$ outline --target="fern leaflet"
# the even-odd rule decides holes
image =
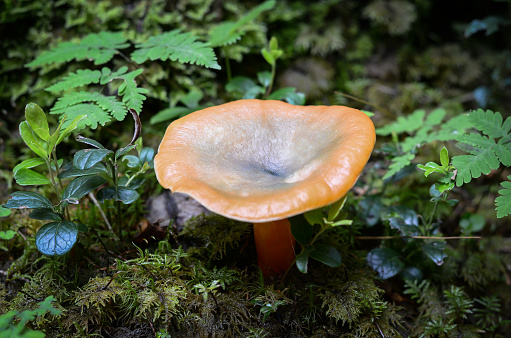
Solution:
[[[47,91],[54,92],[66,90],[79,87],[93,83],[98,83],[101,75],[101,72],[97,70],[92,71],[88,69],[80,69],[73,73],[69,74],[62,80],[47,88],[46,89]]]
[[[103,64],[111,60],[118,51],[118,49],[123,49],[129,46],[126,42],[122,32],[110,32],[106,31],[95,34],[88,34],[85,38],[78,42],[65,42],[59,43],[56,47],[44,52],[34,60],[26,65],[28,67],[35,67],[47,65],[64,63],[73,60],[80,60],[89,59],[94,60],[95,65]]]
[[[160,60],[165,61],[169,59],[173,61],[178,61],[182,63],[189,63],[202,65],[208,68],[221,69],[216,60],[216,56],[212,48],[207,44],[202,42],[196,41],[196,37],[187,32],[182,32],[178,29],[149,38],[145,43],[136,45],[137,50],[131,54],[132,60],[140,64],[148,60]]]
[[[232,44],[239,40],[242,36],[244,34],[243,27],[253,20],[263,12],[271,9],[275,6],[276,2],[275,0],[269,0],[255,7],[236,22],[229,22],[231,21],[224,22],[210,31],[210,43],[213,47],[224,46]]]
[[[489,174],[491,170],[498,169],[501,163],[507,166],[511,166],[511,119],[507,118],[504,122],[500,113],[480,109],[469,114],[469,119],[475,128],[487,136],[474,133],[459,137],[457,147],[471,154],[452,157],[452,163],[457,169],[456,185],[460,186],[471,181],[473,178],[477,178],[484,174]]]
[[[424,119],[425,114],[425,110],[416,110],[411,114],[405,117],[401,116],[397,118],[396,122],[387,125],[381,128],[376,129],[376,134],[381,136],[385,136],[393,133],[399,134],[405,132],[410,133],[420,128],[421,125]]]
[[[511,181],[505,181],[501,183],[502,189],[498,191],[500,195],[496,198],[495,203],[496,201],[497,218],[501,218],[511,214]],[[508,180],[511,180],[511,176],[507,176]]]

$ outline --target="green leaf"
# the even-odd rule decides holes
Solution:
[[[446,170],[449,164],[449,159],[448,150],[444,147],[443,147],[440,152],[440,161],[442,166],[443,166]]]
[[[12,198],[2,207],[9,208],[19,209],[30,208],[53,208],[52,203],[45,197],[39,194],[34,192],[24,191],[16,191],[11,194]]]
[[[76,141],[87,144],[99,149],[106,149],[103,145],[96,141],[90,138],[80,136],[76,138]]]
[[[131,59],[137,63],[140,64],[148,60],[160,60],[165,61],[169,59],[172,61],[178,61],[182,63],[190,63],[204,66],[208,68],[221,69],[216,60],[216,56],[213,50],[208,44],[197,41],[197,38],[190,33],[177,29],[164,33],[149,38],[146,42],[136,45],[137,49],[131,55]]]
[[[73,121],[78,117],[82,117],[75,129],[80,130],[88,126],[92,129],[97,129],[98,125],[104,126],[107,122],[111,121],[111,116],[102,108],[95,103],[85,103],[73,105],[64,108],[58,109],[55,108],[59,103],[60,100],[65,100],[66,96],[61,97],[57,103],[50,111],[51,114],[63,114],[65,113],[67,117]],[[71,124],[71,122],[67,123],[67,119],[63,125],[66,130]]]
[[[56,214],[52,208],[37,208],[39,209],[34,209],[29,215],[30,218],[34,219],[41,220],[62,221],[62,218],[57,213]]]
[[[300,244],[305,245],[312,239],[313,228],[308,222],[303,215],[298,215],[289,218],[291,226],[291,231],[293,236]]]
[[[489,110],[485,111],[481,109],[479,109],[470,113],[468,117],[469,119],[477,129],[492,138],[499,138],[508,135],[510,131],[511,125],[507,121],[503,126],[503,119],[501,113],[495,112]]]
[[[465,183],[469,183],[472,179],[480,177],[482,173],[486,175],[490,173],[493,170],[498,168],[500,164],[495,154],[489,149],[479,151],[476,155],[461,155],[453,157],[452,160],[453,166],[457,168],[456,185],[460,186]]]
[[[441,241],[434,241],[436,242],[432,242],[428,243],[422,247],[423,252],[436,264],[438,265],[442,265],[443,263],[443,259],[448,255],[444,253],[445,247],[445,242]]]
[[[32,129],[39,137],[45,141],[47,141],[50,136],[49,132],[49,128],[47,120],[46,115],[43,111],[37,104],[33,103],[28,103],[25,108],[25,113],[26,119],[28,123]]]
[[[431,174],[435,172],[445,174],[445,169],[441,166],[434,162],[429,162],[424,165],[419,164],[416,166],[420,169],[425,171],[424,175],[427,177]]]
[[[304,216],[308,223],[312,226],[317,224],[318,225],[324,225],[323,214],[321,208],[320,209],[316,209],[308,211],[304,213]]]
[[[257,6],[243,16],[236,22],[225,22],[216,27],[210,31],[210,44],[214,47],[223,46],[231,44],[235,42],[240,39],[242,34],[244,34],[243,28],[250,22],[254,20],[258,16],[265,11],[272,9],[275,6],[276,2],[275,0],[270,0],[263,3]]]
[[[466,216],[465,216],[460,220],[459,225],[462,230],[462,234],[470,235],[480,231],[484,228],[486,222],[485,218],[481,215],[477,214],[470,214]]]
[[[79,199],[93,190],[105,183],[107,181],[103,177],[94,175],[95,176],[90,176],[78,177],[73,180],[69,184],[65,189],[62,194],[62,200],[73,199]]]
[[[78,177],[83,176],[87,176],[101,174],[106,174],[107,170],[105,166],[101,163],[98,163],[92,167],[88,169],[82,170],[74,168],[63,171],[58,174],[58,177],[62,179],[65,178]]]
[[[271,72],[268,71],[265,71],[257,73],[257,77],[259,82],[262,86],[266,88],[270,85],[272,77]]]
[[[110,154],[113,154],[113,151],[106,149],[84,149],[86,150],[81,150],[76,153],[74,157],[73,163],[76,168],[82,170],[91,168]]]
[[[321,244],[315,244],[310,252],[310,257],[319,261],[328,266],[333,267],[339,267],[342,263],[342,258],[339,252],[333,247],[329,245]]]
[[[46,176],[34,171],[30,169],[23,168],[18,170],[17,170],[15,174],[14,175],[15,181],[16,179],[17,184],[24,186],[31,185],[43,185],[50,184],[51,182]]]
[[[367,256],[367,260],[369,264],[378,274],[380,278],[385,280],[394,276],[398,274],[403,268],[404,264],[400,258],[399,253],[392,249],[388,248],[376,248],[371,250]]]
[[[423,122],[426,112],[421,109],[415,111],[407,116],[401,116],[397,118],[396,122],[388,124],[381,128],[376,128],[376,134],[382,136],[389,135],[394,132],[398,134],[405,132],[410,133],[420,128]]]
[[[411,161],[415,158],[415,154],[411,153],[406,153],[406,154],[394,157],[392,160],[387,172],[383,177],[384,180],[389,178],[396,174],[407,166],[411,164]]]
[[[47,151],[48,153],[52,153],[55,148],[56,145],[64,122],[65,122],[66,117],[65,114],[61,120],[60,121],[57,130],[55,130],[53,134],[49,137],[47,147]]]
[[[46,150],[46,142],[39,137],[32,129],[27,122],[28,121],[24,121],[20,123],[19,130],[21,136],[23,140],[31,150],[39,156],[43,158],[47,158],[48,156]]]
[[[257,86],[255,82],[251,79],[247,77],[238,76],[231,78],[231,82],[230,80],[225,87],[225,90],[230,93],[233,92],[238,92],[242,94],[243,94],[250,90],[254,87]]]
[[[154,124],[158,123],[172,120],[189,114],[193,112],[194,110],[184,107],[179,106],[177,107],[172,107],[164,109],[158,112],[158,113],[151,117],[150,122],[150,124]]]
[[[399,230],[404,236],[416,236],[418,235],[420,230],[419,229],[417,225],[412,224],[408,223],[408,225],[402,218],[396,217],[392,217],[390,218],[389,219],[389,223],[391,227],[391,228]]]
[[[503,188],[498,191],[499,195],[495,201],[496,203],[497,217],[500,218],[507,216],[511,213],[511,182],[505,181],[500,184]],[[510,181],[511,180],[511,175],[507,177]]]
[[[118,53],[118,49],[123,49],[129,46],[126,42],[122,32],[113,32],[103,31],[99,33],[89,34],[79,42],[62,42],[48,51],[44,52],[33,61],[25,66],[32,67],[54,64],[66,63],[74,59],[77,60],[93,59],[95,65],[103,64],[111,60],[114,55]]]
[[[77,129],[80,122],[87,118],[87,116],[85,115],[77,115],[68,124],[66,128],[62,131],[59,134],[56,144],[57,145],[62,142],[63,139],[70,135],[73,130]],[[67,119],[67,115],[63,115],[63,119]]]
[[[26,160],[25,160],[17,165],[13,168],[13,174],[17,174],[15,173],[20,169],[28,169],[39,166],[39,165],[44,164],[46,163],[44,159],[42,158],[31,158]]]
[[[0,239],[7,240],[13,239],[16,234],[16,232],[12,230],[8,230],[6,231],[0,231]],[[6,210],[8,210],[7,208]]]
[[[52,92],[65,91],[93,83],[98,83],[102,73],[98,70],[83,69],[79,69],[74,73],[70,73],[60,81],[49,87],[45,90]]]
[[[296,254],[296,265],[299,271],[302,273],[306,274],[308,270],[308,264],[309,252],[307,248],[305,246],[301,253],[300,252],[297,256]]]
[[[196,88],[192,88],[188,93],[181,98],[181,101],[187,108],[192,109],[199,109],[199,104],[200,100],[202,100],[204,96],[203,92],[200,89]]]
[[[345,203],[347,199],[347,194],[341,198],[337,201],[330,205],[328,213],[328,221],[332,222],[335,221],[344,206]]]
[[[262,49],[261,52],[261,53],[263,57],[269,65],[274,66],[275,66],[276,62],[276,61],[273,55],[270,51],[266,49]]]
[[[143,164],[147,162],[149,167],[152,168],[154,167],[154,160],[155,152],[153,148],[148,147],[144,147],[140,153],[139,157],[142,164]]]
[[[40,228],[36,235],[36,246],[41,253],[51,256],[56,255],[62,255],[68,252],[74,245],[76,241],[78,232],[76,224],[68,221],[64,221],[60,222],[51,222],[44,225]]]
[[[0,206],[0,217],[6,217],[10,215],[11,214],[11,210],[2,206]]]
[[[138,157],[134,155],[125,155],[122,160],[124,161],[128,161],[127,166],[131,168],[138,168],[142,166],[142,163]]]
[[[115,187],[109,186],[111,187],[106,187],[98,191],[97,195],[97,199],[101,202],[108,199],[115,199],[116,201],[120,201],[124,204],[131,204],[139,198],[139,194],[136,190],[126,187],[120,186],[116,189]]]

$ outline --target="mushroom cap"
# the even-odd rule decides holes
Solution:
[[[333,203],[346,194],[355,183],[369,158],[375,143],[375,130],[372,122],[362,111],[342,106],[297,106],[279,101],[250,99],[231,102],[197,111],[175,121],[169,125],[155,157],[155,171],[158,180],[163,187],[190,195],[211,211],[232,219],[256,223],[282,219]]]

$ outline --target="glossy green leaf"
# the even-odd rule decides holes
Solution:
[[[77,238],[78,230],[75,223],[67,221],[60,222],[51,222],[46,224],[40,228],[36,235],[36,246],[41,253],[51,256],[56,255],[62,255],[68,252],[74,245]]]
[[[265,71],[257,73],[257,77],[259,82],[262,86],[266,88],[270,85],[272,77],[271,74],[272,73],[268,71]]]
[[[147,162],[149,167],[152,168],[154,167],[154,160],[155,152],[153,148],[148,147],[144,147],[140,153],[139,157],[142,164],[143,164],[146,162]]]
[[[22,209],[27,208],[52,208],[52,204],[50,200],[43,196],[37,193],[28,191],[16,191],[11,194],[12,198],[3,206],[6,208]]]
[[[116,199],[120,201],[124,204],[130,204],[137,200],[139,197],[139,195],[137,191],[133,189],[126,187],[119,186],[117,190],[117,194]]]
[[[423,252],[434,262],[438,265],[442,265],[444,258],[448,256],[446,255],[444,251],[446,246],[444,241],[434,241],[436,242],[432,242],[428,243],[422,247]]]
[[[109,186],[99,190],[97,193],[97,198],[99,202],[103,202],[106,200],[114,199],[116,196],[116,191],[115,187],[111,186]]]
[[[301,273],[307,273],[308,269],[308,263],[309,253],[307,249],[305,247],[300,254],[296,255],[296,265],[298,269]]]
[[[86,150],[81,150],[76,153],[74,157],[73,163],[76,168],[82,170],[91,168],[110,154],[113,153],[111,150],[103,149],[84,149]]]
[[[63,171],[58,174],[58,177],[62,179],[65,178],[78,177],[83,176],[87,176],[101,174],[106,174],[107,170],[105,166],[101,163],[98,163],[92,167],[91,168],[82,170],[74,168]]]
[[[87,115],[77,115],[64,130],[60,132],[57,140],[56,145],[58,145],[61,141],[72,133],[78,126],[81,121],[87,118]],[[61,123],[65,120],[66,116],[65,114],[62,118]]]
[[[62,220],[62,218],[58,214],[54,212],[52,208],[41,208],[37,209],[34,209],[29,215],[30,218],[40,220],[63,221]]]
[[[470,235],[480,231],[485,227],[486,222],[485,218],[481,215],[477,214],[469,214],[463,216],[459,223],[460,228],[462,229],[462,233],[468,235]]]
[[[429,162],[424,165],[419,164],[416,166],[420,169],[425,171],[424,175],[427,177],[431,174],[435,172],[441,173],[445,173],[445,169],[441,166],[434,162]]]
[[[76,226],[77,226],[77,230],[81,232],[88,232],[89,230],[87,226],[81,223],[77,223]]]
[[[369,264],[378,274],[381,279],[387,279],[392,277],[396,275],[403,269],[404,265],[400,257],[399,253],[392,249],[388,248],[376,248],[371,250],[367,256],[367,260]]]
[[[50,184],[51,182],[46,176],[34,171],[30,169],[27,169],[24,168],[17,170],[15,174],[14,175],[15,181],[16,179],[17,184],[24,186],[31,185],[43,185]]]
[[[262,49],[261,52],[261,53],[263,57],[269,65],[273,66],[277,63],[276,62],[274,55],[270,51],[266,49]]]
[[[58,126],[57,130],[49,137],[47,147],[47,152],[50,153],[53,151],[57,144],[58,139],[61,133],[62,126],[65,120],[65,118],[62,118]]]
[[[115,153],[115,158],[116,160],[120,157],[124,155],[136,147],[135,143],[126,147],[118,149]]]
[[[408,267],[403,268],[399,275],[402,279],[407,280],[416,280],[421,281],[424,277],[422,271],[418,268],[410,266],[406,266]]]
[[[83,143],[88,144],[96,148],[101,149],[106,149],[105,147],[98,142],[92,139],[81,136],[80,136],[76,138],[77,141]]]
[[[43,140],[48,141],[50,136],[49,132],[49,128],[46,116],[42,109],[38,105],[34,103],[28,103],[25,108],[25,116],[28,123],[35,133]]]
[[[8,230],[6,231],[0,231],[0,239],[7,240],[13,239],[16,234],[16,232],[12,230]]]
[[[391,228],[399,230],[404,236],[417,236],[419,233],[419,227],[415,225],[411,224],[406,224],[404,220],[402,218],[396,217],[391,217],[393,218],[389,218],[389,223],[391,227]]]
[[[62,200],[72,199],[76,199],[78,200],[91,191],[95,189],[106,182],[106,179],[100,176],[94,175],[92,176],[77,177],[73,180],[69,184],[65,189],[62,194]]]
[[[139,158],[140,157],[138,157],[134,155],[125,155],[122,159],[123,161],[127,161],[127,166],[131,168],[138,168],[142,166],[142,164]]]
[[[324,225],[324,223],[322,209],[320,208],[321,209],[316,209],[308,211],[304,214],[304,216],[307,221],[310,225]]]
[[[39,156],[43,158],[47,158],[48,156],[46,150],[46,142],[39,137],[32,129],[26,121],[20,122],[19,131],[21,136],[23,140],[31,150]]]
[[[294,237],[300,244],[305,245],[312,239],[313,232],[313,228],[308,222],[303,215],[298,215],[289,218],[291,226],[291,232]]]
[[[339,267],[342,263],[342,258],[339,252],[333,247],[328,245],[322,244],[315,244],[310,252],[310,257],[323,263],[331,267]]]
[[[25,160],[20,163],[13,168],[13,174],[17,174],[15,173],[20,169],[28,169],[39,166],[39,165],[44,164],[45,164],[45,160],[42,158],[31,158],[26,160]]]

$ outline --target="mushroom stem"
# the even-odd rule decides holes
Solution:
[[[291,226],[288,218],[280,220],[262,223],[254,223],[254,235],[258,259],[258,264],[264,276],[278,275],[286,271],[293,262],[295,258],[295,253],[294,248],[295,244],[295,240],[291,232]]]

